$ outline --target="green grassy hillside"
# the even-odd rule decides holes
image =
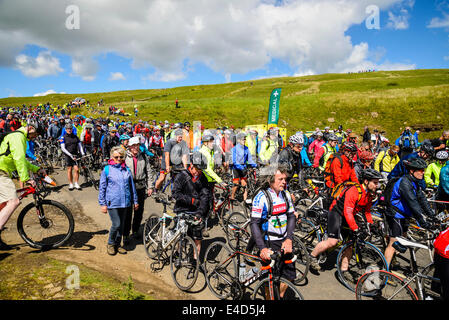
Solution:
[[[282,88],[279,125],[287,128],[289,133],[298,129],[309,130],[328,125],[334,128],[340,124],[362,134],[364,125],[386,131],[389,138],[395,138],[405,126],[437,130],[432,132],[423,132],[422,138],[438,136],[441,132],[441,128],[449,128],[449,69],[437,69],[435,70],[421,70],[351,74],[327,74],[314,76],[277,78],[213,85],[188,86],[169,89],[124,91],[89,94],[50,95],[43,97],[9,98],[0,100],[0,105],[16,106],[49,102],[53,104],[62,104],[78,96],[85,98],[94,104],[103,97],[106,106],[113,105],[124,109],[131,114],[134,104],[139,105],[139,118],[146,120],[192,121],[197,120],[202,122],[206,128],[233,124],[236,128],[251,124],[261,124],[267,122],[269,97],[271,90],[278,87]],[[178,97],[181,108],[175,109],[174,101]]]

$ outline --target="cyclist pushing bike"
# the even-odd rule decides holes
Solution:
[[[357,224],[355,219],[355,215],[360,212],[365,214],[366,220],[369,224],[373,223],[370,211],[373,199],[379,184],[379,180],[382,179],[382,175],[373,169],[369,168],[362,171],[362,184],[352,183],[345,187],[333,201],[328,214],[328,239],[318,243],[311,253],[311,267],[317,271],[321,270],[317,258],[320,254],[337,245],[342,233],[344,227],[349,227],[350,230],[362,238],[366,237],[366,230]],[[348,266],[341,265],[341,269],[343,273],[347,270]],[[347,250],[348,255],[352,254],[352,250]],[[347,264],[349,257],[343,260]]]
[[[11,179],[12,172],[17,171],[20,181],[28,183],[34,187],[36,184],[34,180],[30,179],[29,171],[36,172],[40,171],[45,174],[44,170],[30,163],[26,158],[26,141],[37,137],[37,125],[30,123],[25,127],[22,127],[6,135],[3,140],[0,146],[0,250],[9,250],[12,248],[1,240],[1,234],[7,222],[20,203],[14,183]]]
[[[268,186],[263,187],[257,194],[254,199],[251,214],[251,220],[250,224],[252,235],[256,244],[260,251],[260,257],[264,260],[270,261],[270,255],[277,251],[282,251],[286,257],[292,254],[293,250],[292,245],[293,233],[295,228],[296,220],[295,212],[291,197],[289,193],[286,189],[287,171],[284,167],[278,167],[275,173],[268,177]],[[294,281],[296,277],[296,271],[294,263],[284,265],[282,272],[282,276],[291,281]],[[282,298],[287,287],[281,283],[280,294]]]

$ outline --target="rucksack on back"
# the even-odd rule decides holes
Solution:
[[[391,206],[391,197],[395,184],[403,177],[397,177],[390,179],[387,183],[379,199],[379,204],[388,208]]]
[[[350,188],[354,186],[357,188],[359,195],[357,202],[361,200],[363,193],[361,185],[358,183],[350,181],[346,181],[344,182],[339,184],[332,189],[331,196],[333,200],[337,200],[341,198]]]
[[[340,161],[341,168],[343,168],[343,161],[340,154],[338,153],[335,153],[331,154],[326,164],[324,171],[324,179],[327,186],[329,181],[330,182],[335,185],[334,176],[331,170],[331,167],[334,160],[337,159]]]

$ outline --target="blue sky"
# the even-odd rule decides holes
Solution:
[[[60,0],[34,1],[19,0],[0,3],[0,97],[27,96],[52,92],[76,94],[125,90],[162,88],[241,81],[277,76],[292,76],[371,69],[394,70],[440,68],[449,68],[449,1],[419,0],[344,0],[339,2],[328,0],[230,0],[223,6],[223,1],[211,0],[202,3],[192,0],[137,0],[124,9],[120,1],[111,0],[106,4],[92,4],[87,0],[71,1]],[[380,9],[380,29],[368,29],[366,23],[369,16],[365,10],[371,4]],[[66,12],[67,7],[73,3],[79,10],[79,29],[67,29],[67,21],[74,22],[77,17],[72,11]]]

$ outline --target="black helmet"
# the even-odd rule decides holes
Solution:
[[[382,179],[383,177],[379,172],[371,168],[367,168],[362,171],[362,179],[372,180],[375,179]]]
[[[354,143],[350,142],[346,142],[341,146],[341,150],[344,151],[349,151],[354,153],[358,151],[357,147]]]
[[[190,126],[191,125],[190,122],[186,121],[185,123],[184,121],[184,128],[186,126]]]
[[[195,167],[198,169],[203,170],[207,169],[207,158],[199,151],[195,151],[190,157],[190,163]]]
[[[428,157],[433,157],[435,152],[434,148],[432,148],[434,147],[430,144],[425,143],[421,145],[420,150],[420,151],[424,152],[430,156]]]
[[[403,161],[404,165],[407,170],[419,170],[427,168],[427,164],[425,160],[421,158],[417,157],[419,158],[414,158],[410,160],[405,160]]]

